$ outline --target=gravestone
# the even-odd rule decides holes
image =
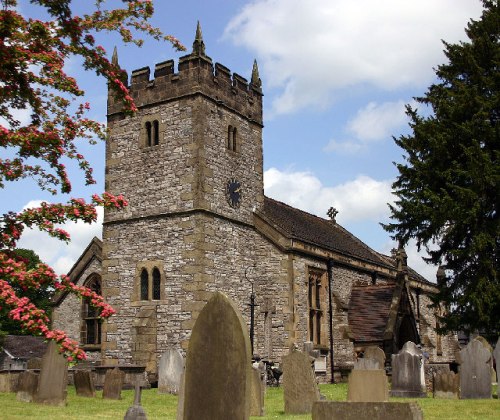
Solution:
[[[257,368],[252,368],[251,374],[250,411],[250,416],[264,416],[264,386],[260,370]]]
[[[313,402],[320,400],[320,395],[313,370],[311,366],[311,357],[299,351],[292,351],[291,353],[283,357],[282,361],[283,371],[283,385],[285,412],[287,414],[298,414],[311,413]]]
[[[18,401],[29,402],[33,402],[38,386],[38,379],[39,375],[31,371],[25,371],[20,374],[18,378],[18,388],[16,398]]]
[[[357,359],[354,363],[353,370],[382,370],[378,361],[372,358],[368,358],[364,357],[366,358],[361,358]]]
[[[34,401],[39,403],[62,406],[66,405],[67,389],[67,359],[60,353],[57,345],[54,341],[50,341],[46,351],[42,359],[42,363],[38,383],[37,391],[35,395]]]
[[[41,369],[42,361],[42,359],[40,358],[32,358],[27,361],[27,368],[28,370],[37,369]]]
[[[74,373],[74,383],[77,395],[84,397],[95,397],[95,392],[93,380],[90,371],[86,370],[76,370]]]
[[[364,353],[364,358],[367,359],[374,359],[379,365],[379,369],[384,369],[386,357],[384,352],[380,347],[376,346],[369,346],[365,348]]]
[[[165,394],[169,393],[172,394],[177,395],[179,392],[181,378],[184,370],[184,358],[178,349],[168,349],[161,355],[158,372],[158,393]]]
[[[121,399],[121,392],[123,385],[125,374],[117,366],[115,368],[106,372],[104,382],[102,397],[106,399],[114,399],[118,400]]]
[[[491,360],[491,352],[479,341],[475,339],[469,342],[467,346],[460,351],[460,399],[488,399],[492,397],[491,378],[491,370],[490,366]]]
[[[181,377],[181,381],[177,403],[177,414],[176,419],[179,420],[183,420],[184,418],[184,399],[185,379],[185,371],[184,371]]]
[[[147,420],[147,416],[145,411],[140,403],[141,399],[141,388],[139,383],[136,383],[135,388],[134,404],[127,410],[124,420]]]
[[[186,361],[183,414],[184,420],[193,420],[234,419],[244,420],[249,419],[250,403],[250,393],[251,355],[249,335],[246,325],[234,303],[223,294],[216,291],[212,297],[200,312],[193,328],[189,343]]]
[[[433,387],[433,394],[434,398],[438,398],[457,399],[459,396],[459,375],[451,371],[439,371],[434,374]]]
[[[348,383],[348,393],[347,400],[351,402],[385,402],[389,400],[388,381],[385,370],[379,369],[374,370],[356,369],[349,374]]]
[[[397,355],[392,354],[392,387],[390,395],[394,397],[426,397],[426,391],[423,360],[423,352],[413,342],[408,341]]]
[[[496,344],[495,348],[493,352],[493,356],[496,362],[496,381],[500,386],[500,337],[499,337]]]
[[[406,403],[378,402],[379,403],[361,402],[348,402],[326,401],[321,401],[313,403],[312,420],[329,420],[333,419],[352,420],[368,419],[371,420],[423,420],[423,413],[420,407],[414,402]]]

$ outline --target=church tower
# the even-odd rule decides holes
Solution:
[[[251,264],[251,256],[243,258],[240,251],[248,246],[249,235],[254,235],[254,214],[263,207],[262,93],[257,64],[254,64],[250,82],[206,56],[201,29],[198,24],[191,54],[180,58],[176,73],[173,60],[156,64],[152,80],[149,66],[132,72],[129,89],[139,111],[132,115],[125,114],[111,89],[108,95],[108,121],[109,137],[106,144],[106,190],[114,194],[123,194],[130,204],[122,211],[105,211],[103,231],[103,295],[118,312],[104,326],[102,353],[105,358],[146,365],[148,372],[155,372],[158,353],[173,345],[186,349],[190,331],[199,312],[214,290],[220,290],[237,299],[239,293],[248,297],[250,285],[243,283],[245,266]]]

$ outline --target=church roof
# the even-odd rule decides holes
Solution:
[[[348,322],[352,333],[356,342],[378,342],[383,341],[385,332],[388,325],[391,305],[397,284],[384,284],[382,285],[375,285],[353,286],[348,309]]]
[[[37,357],[42,357],[46,350],[47,344],[42,337],[30,336],[7,335],[4,339],[2,346],[4,350],[11,357],[15,359],[21,359],[28,360]]]
[[[264,205],[264,216],[267,220],[270,223],[284,235],[291,239],[296,239],[305,242],[352,257],[384,266],[394,268],[388,261],[384,259],[377,253],[337,223],[319,217],[277,201],[265,196]]]

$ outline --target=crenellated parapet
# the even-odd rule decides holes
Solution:
[[[215,102],[220,106],[229,108],[249,120],[262,125],[262,94],[261,84],[256,63],[254,65],[250,82],[240,75],[233,73],[226,67],[218,63],[213,64],[212,59],[206,55],[200,29],[198,27],[192,53],[180,58],[177,72],[175,72],[175,65],[173,60],[164,61],[155,65],[152,79],[150,67],[145,67],[132,71],[129,86],[130,93],[139,109],[190,96],[201,94]],[[113,91],[108,92],[108,116],[120,115],[122,111],[122,103],[114,98]]]

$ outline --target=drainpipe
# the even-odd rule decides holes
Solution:
[[[333,337],[333,319],[332,296],[333,271],[334,262],[332,258],[327,261],[328,275],[329,302],[329,339],[331,366],[331,383],[333,384],[335,383],[334,374],[334,360]]]

